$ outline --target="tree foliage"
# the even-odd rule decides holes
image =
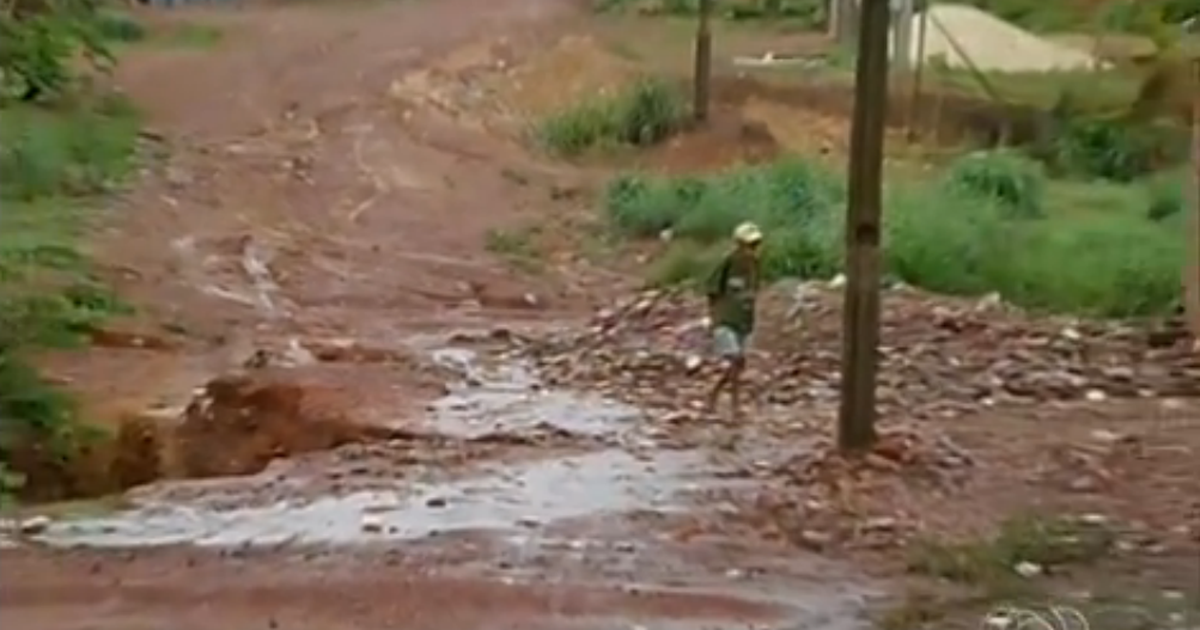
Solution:
[[[53,99],[62,95],[83,73],[98,70],[107,72],[114,60],[101,32],[95,5],[91,0],[0,0],[0,84],[0,102],[11,100],[33,101]]]

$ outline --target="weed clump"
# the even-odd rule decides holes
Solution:
[[[87,219],[81,211],[96,195],[109,191],[129,171],[137,136],[137,119],[130,107],[118,100],[97,98],[86,91],[68,70],[69,56],[83,44],[70,38],[90,37],[94,31],[75,31],[74,26],[96,26],[77,6],[69,13],[50,13],[3,25],[0,31],[21,36],[0,46],[0,224],[0,461],[0,501],[20,490],[28,472],[21,463],[42,470],[44,463],[56,470],[74,457],[88,435],[77,422],[72,398],[46,379],[30,364],[31,354],[48,347],[65,347],[84,342],[100,320],[126,309],[91,272],[90,261],[75,241]]]
[[[1114,540],[1113,532],[1106,527],[1063,518],[1045,518],[1031,515],[1012,518],[1005,521],[993,537],[960,543],[946,543],[934,541],[920,541],[909,550],[908,567],[910,572],[982,587],[992,594],[1011,592],[1012,587],[1024,580],[1017,571],[1020,565],[1028,563],[1043,568],[1048,568],[1093,563],[1111,553]]]
[[[946,185],[954,191],[970,196],[982,198],[995,203],[1009,218],[1020,219],[1042,218],[1045,214],[1044,202],[1046,178],[1043,165],[1016,152],[1005,150],[972,153],[957,160],[950,167],[946,176]]]
[[[1108,118],[1080,115],[1065,115],[1057,130],[1049,161],[1059,170],[1070,175],[1091,178],[1099,178],[1119,182],[1129,182],[1152,173],[1157,169],[1186,162],[1188,149],[1187,136],[1183,129],[1166,123],[1143,122],[1126,118]]]
[[[1186,206],[1187,201],[1185,191],[1186,183],[1186,173],[1182,171],[1174,171],[1155,176],[1149,179],[1146,184],[1149,192],[1149,203],[1146,209],[1146,217],[1153,222],[1167,222],[1181,217]]]
[[[680,129],[686,120],[688,111],[682,89],[667,80],[653,77],[644,77],[617,93],[587,101],[542,120],[536,130],[536,135],[540,143],[549,150],[563,156],[576,156],[598,147],[627,146],[649,146],[665,140]]]
[[[1150,187],[1125,190],[1115,206],[1083,215],[1048,204],[1042,172],[1025,159],[1005,154],[984,156],[978,163],[954,164],[949,175],[935,184],[917,183],[891,187],[885,194],[884,259],[886,273],[908,284],[947,294],[974,295],[996,292],[1011,302],[1031,309],[1107,317],[1140,316],[1168,312],[1178,304],[1183,245],[1169,227],[1145,219]],[[687,283],[709,270],[713,251],[740,221],[752,220],[764,228],[763,267],[765,279],[830,277],[840,270],[843,258],[845,189],[839,176],[818,164],[793,158],[771,164],[734,168],[708,177],[623,175],[612,182],[605,198],[607,221],[617,233],[636,238],[668,236],[672,246],[652,272],[655,283]]]

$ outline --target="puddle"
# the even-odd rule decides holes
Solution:
[[[699,455],[686,453],[665,453],[642,459],[616,449],[584,455],[501,467],[488,475],[447,483],[410,483],[394,491],[361,492],[339,497],[325,497],[303,503],[282,502],[271,506],[223,510],[183,505],[149,504],[108,517],[52,523],[37,539],[49,544],[119,547],[168,545],[185,543],[205,546],[340,544],[419,539],[435,534],[467,530],[526,531],[558,520],[647,509],[667,511],[680,506],[674,496],[689,486],[688,473],[698,471]]]
[[[280,544],[321,545],[414,540],[440,533],[469,530],[486,530],[524,534],[555,521],[644,510],[667,511],[682,505],[676,495],[700,475],[705,459],[701,453],[673,451],[640,456],[616,447],[593,453],[517,463],[495,464],[477,476],[446,482],[416,480],[397,473],[394,484],[353,493],[248,505],[217,489],[210,495],[231,501],[179,501],[149,500],[110,516],[53,522],[38,538],[49,544],[117,547],[192,544],[207,546],[275,545]],[[426,348],[435,362],[460,376],[448,395],[432,403],[426,422],[430,431],[466,438],[499,431],[520,435],[550,426],[586,436],[623,438],[612,440],[649,452],[653,442],[634,436],[641,413],[635,408],[592,395],[545,389],[531,371],[513,362],[491,364],[474,351],[458,348]]]
[[[440,365],[455,371],[462,376],[462,382],[450,386],[450,394],[430,404],[429,429],[441,433],[469,438],[492,432],[522,433],[547,425],[578,434],[598,437],[619,435],[635,427],[641,415],[637,408],[595,395],[543,388],[531,371],[516,363],[487,367],[480,365],[477,354],[470,350],[455,348],[443,348],[432,351],[433,360]]]

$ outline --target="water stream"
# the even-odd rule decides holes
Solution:
[[[618,446],[587,453],[510,463],[491,463],[480,473],[465,479],[414,480],[398,474],[391,487],[315,498],[282,499],[272,504],[246,507],[146,500],[129,509],[105,517],[53,522],[35,537],[48,544],[122,547],[186,544],[209,546],[275,545],[287,543],[330,545],[419,539],[438,533],[467,530],[521,531],[560,520],[641,510],[666,511],[683,506],[675,495],[702,480],[704,459],[700,453],[653,450],[645,439],[636,454]],[[433,360],[458,372],[462,378],[446,396],[434,402],[425,421],[428,431],[465,438],[498,431],[520,434],[548,425],[577,434],[620,439],[637,433],[639,413],[635,408],[591,395],[543,388],[531,372],[514,363],[485,368],[470,350],[441,348],[433,351]]]

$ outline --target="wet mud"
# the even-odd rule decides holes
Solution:
[[[35,538],[50,545],[120,547],[190,544],[213,546],[344,544],[419,539],[435,534],[465,530],[526,531],[564,519],[683,507],[683,500],[675,496],[708,473],[704,456],[698,452],[654,450],[652,441],[639,437],[641,416],[638,409],[597,396],[546,388],[528,368],[515,361],[483,362],[478,351],[460,347],[429,348],[429,360],[453,376],[446,395],[430,403],[422,417],[399,427],[357,423],[350,415],[354,409],[330,403],[335,397],[315,386],[304,387],[288,381],[286,369],[266,376],[245,374],[212,380],[182,414],[182,422],[172,430],[173,447],[164,449],[152,430],[127,436],[133,452],[166,452],[153,465],[170,477],[197,478],[246,477],[240,481],[207,483],[165,481],[131,494],[135,508],[104,518],[54,523]],[[486,460],[459,474],[452,469],[464,463],[451,456],[405,470],[399,454],[407,449],[452,450],[473,444],[534,445],[548,434],[577,445],[564,453]],[[292,492],[285,465],[261,475],[273,462],[306,453],[342,471],[339,487],[324,497]],[[319,454],[351,443],[379,443],[375,450],[339,463],[337,453]],[[203,496],[207,492],[224,493],[228,499],[179,500]],[[357,474],[373,477],[366,490],[352,482]],[[255,496],[239,507],[236,496]]]
[[[214,381],[188,410],[183,425],[204,423],[208,462],[185,464],[215,476],[241,470],[246,476],[156,482],[127,494],[131,507],[104,516],[53,520],[8,541],[75,554],[114,548],[159,554],[212,551],[255,559],[255,566],[300,553],[308,562],[369,563],[371,575],[405,574],[397,597],[429,598],[437,589],[462,591],[472,602],[495,601],[497,616],[523,620],[509,623],[450,607],[413,606],[432,620],[462,627],[607,628],[616,623],[662,629],[770,627],[858,628],[868,589],[821,581],[835,569],[810,556],[783,563],[775,550],[733,547],[724,539],[698,540],[679,534],[709,490],[730,485],[705,451],[658,448],[645,418],[636,408],[598,396],[545,387],[529,367],[511,359],[492,361],[481,349],[413,343],[450,377],[445,393],[402,429],[375,426],[344,432],[354,424],[335,410],[315,414],[317,395],[239,377]],[[239,447],[234,436],[250,422],[265,435],[290,434],[302,415],[308,442],[283,444],[294,453],[314,449],[302,457],[257,459],[240,454],[267,451]],[[181,600],[171,614],[192,615],[191,588],[155,586],[156,597]],[[122,602],[144,616],[155,607],[137,585],[126,585]],[[312,584],[283,581],[270,588],[316,598]],[[242,605],[232,584],[213,596],[235,609]],[[319,591],[326,594],[350,587],[326,575]],[[459,455],[473,445],[495,446],[475,460]],[[293,618],[287,607],[269,607],[271,619]],[[333,476],[339,481],[325,486],[305,475]],[[375,587],[358,579],[354,592]],[[35,598],[36,583],[19,587]],[[303,629],[310,616],[287,624]],[[244,469],[224,462],[254,462]],[[188,571],[203,561],[187,559]],[[19,596],[6,587],[5,600]]]

